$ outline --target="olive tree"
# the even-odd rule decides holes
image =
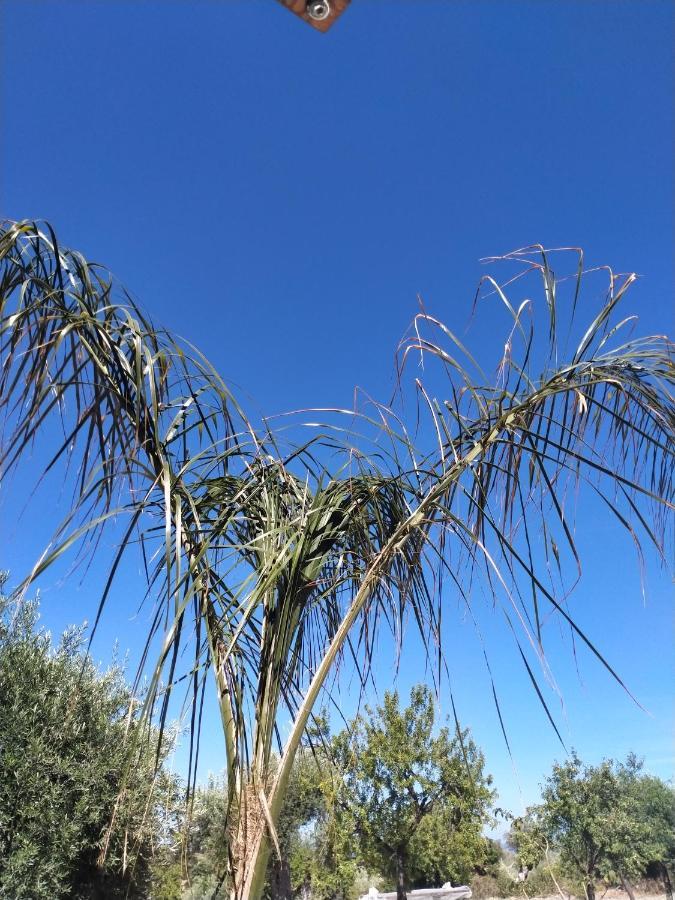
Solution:
[[[543,802],[530,810],[528,816],[515,822],[510,836],[521,860],[528,865],[537,864],[548,846],[557,851],[563,871],[582,884],[587,897],[593,900],[597,881],[620,883],[631,899],[635,900],[633,881],[645,876],[651,865],[659,868],[667,893],[670,885],[668,870],[672,865],[675,830],[674,796],[672,788],[657,778],[642,773],[642,763],[631,753],[624,764],[605,759],[597,766],[585,766],[574,751],[565,763],[555,764],[543,790]]]
[[[485,775],[483,757],[466,730],[453,733],[446,725],[434,732],[434,701],[429,689],[420,685],[412,689],[408,707],[400,709],[398,692],[385,692],[382,705],[357,718],[350,731],[342,735],[341,757],[345,776],[345,796],[354,818],[356,834],[363,857],[370,868],[381,873],[395,884],[398,900],[404,900],[413,877],[440,877],[443,882],[467,874],[466,856],[477,865],[486,848],[481,832],[488,819],[493,794],[490,777]]]
[[[180,789],[177,781],[156,765],[155,742],[144,735],[134,699],[117,664],[100,673],[82,649],[83,629],[69,628],[57,644],[38,624],[37,602],[13,600],[0,594],[0,896],[22,900],[52,900],[63,897],[89,897],[101,893],[108,897],[143,897],[149,882],[155,849],[176,838]]]

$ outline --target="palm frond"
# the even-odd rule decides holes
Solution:
[[[57,530],[52,544],[29,577],[34,579],[74,544],[85,542],[93,552],[102,528],[116,518],[127,516],[128,525],[113,561],[96,619],[96,626],[121,560],[133,539],[156,551],[156,531],[163,535],[160,570],[163,574],[163,593],[156,599],[167,623],[164,651],[153,680],[155,690],[170,648],[178,646],[189,581],[198,574],[192,570],[187,580],[182,567],[187,547],[193,556],[200,540],[192,494],[201,490],[201,467],[223,476],[246,455],[258,453],[256,439],[233,398],[213,368],[196,351],[153,326],[108,271],[59,246],[52,228],[29,222],[5,223],[0,230],[0,471],[5,478],[43,433],[58,447],[35,480],[57,467],[73,473],[74,491],[70,513]],[[162,616],[157,615],[150,638],[161,628]],[[150,585],[157,584],[158,571],[150,573]]]
[[[642,337],[619,344],[622,326],[634,317],[612,322],[617,308],[636,276],[617,277],[609,270],[606,297],[588,327],[577,328],[575,319],[585,277],[581,255],[573,276],[557,279],[554,274],[551,255],[539,247],[506,256],[502,262],[519,264],[521,272],[510,284],[531,276],[543,281],[548,334],[541,344],[536,339],[531,300],[515,305],[495,278],[485,279],[491,294],[504,303],[514,320],[497,371],[496,384],[480,385],[471,374],[476,363],[438,321],[425,314],[418,315],[412,334],[401,347],[401,369],[410,356],[439,363],[450,387],[425,370],[440,397],[432,397],[429,388],[417,383],[420,411],[431,411],[438,447],[427,457],[428,481],[419,505],[431,523],[428,535],[447,552],[439,564],[459,574],[465,596],[470,596],[471,578],[482,571],[491,595],[505,600],[509,616],[520,623],[531,648],[547,671],[541,620],[553,611],[623,685],[617,673],[567,610],[565,602],[572,586],[552,577],[548,561],[554,560],[562,577],[561,558],[564,554],[576,581],[581,573],[581,559],[575,540],[575,505],[596,495],[631,536],[640,557],[645,539],[665,562],[666,538],[672,537],[673,465],[675,423],[673,346],[664,336]],[[569,346],[576,327],[580,334],[577,346]],[[566,287],[568,295],[566,307],[559,297]]]

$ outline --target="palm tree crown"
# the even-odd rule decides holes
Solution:
[[[0,408],[4,417],[0,457],[2,475],[17,465],[49,419],[57,419],[63,437],[46,467],[62,466],[77,474],[72,510],[30,578],[35,578],[77,541],[96,551],[99,531],[122,514],[129,524],[114,558],[100,607],[104,606],[121,557],[136,541],[142,549],[155,610],[143,658],[159,637],[162,644],[145,705],[149,716],[158,701],[162,724],[177,682],[181,647],[190,645],[189,696],[196,711],[209,669],[215,674],[226,745],[231,835],[229,885],[231,895],[255,899],[262,889],[265,869],[295,753],[320,692],[327,689],[338,658],[348,654],[366,679],[382,624],[400,640],[406,619],[415,622],[441,665],[441,622],[445,596],[452,590],[475,618],[477,578],[501,604],[534,688],[553,724],[531,662],[533,657],[546,669],[542,623],[551,610],[618,677],[568,611],[560,587],[568,559],[580,566],[566,494],[583,483],[639,544],[646,538],[664,557],[673,499],[674,376],[671,344],[661,336],[619,341],[631,319],[614,322],[615,310],[635,277],[610,276],[605,302],[568,351],[560,320],[572,334],[584,273],[581,254],[567,309],[558,298],[561,286],[542,247],[510,254],[522,277],[541,279],[548,327],[543,344],[536,339],[531,302],[513,306],[503,286],[491,278],[484,282],[512,319],[497,377],[492,384],[454,334],[427,313],[419,313],[398,354],[402,396],[414,395],[412,427],[424,416],[433,441],[411,440],[407,408],[371,405],[350,414],[369,441],[335,417],[303,444],[266,425],[254,429],[213,367],[192,347],[153,327],[105,270],[58,246],[55,233],[34,223],[9,223],[0,230]],[[411,357],[439,364],[421,380],[406,378]],[[290,713],[292,729],[283,749],[277,736],[283,709]]]

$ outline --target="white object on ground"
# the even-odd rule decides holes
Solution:
[[[472,894],[471,889],[467,886],[460,886],[454,887],[448,882],[439,888],[426,888],[413,890],[407,892],[407,897],[411,900],[470,900]],[[362,900],[396,900],[396,892],[388,892],[384,893],[380,892],[375,888],[371,887],[368,893],[359,899]]]

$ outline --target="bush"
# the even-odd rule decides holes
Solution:
[[[547,897],[558,892],[548,871],[541,866],[529,873],[527,881],[522,883],[516,881],[506,867],[502,865],[491,874],[481,875],[475,875],[469,883],[475,900],[488,900],[488,898],[527,897]]]
[[[132,697],[118,665],[101,674],[82,651],[83,629],[69,629],[55,647],[49,634],[38,628],[37,602],[15,602],[2,595],[3,577],[0,581],[0,896],[19,900],[57,900],[62,897],[141,897],[148,881],[153,845],[160,837],[160,811],[172,807],[176,784],[160,772],[155,779],[155,745],[142,739],[136,719],[127,722]],[[125,734],[139,737],[132,755]],[[102,848],[108,848],[104,863],[99,860]]]
[[[180,861],[173,859],[171,855],[159,854],[153,861],[151,869],[149,896],[154,900],[182,900],[183,894],[183,886],[182,867]]]
[[[546,865],[541,865],[529,872],[527,880],[522,886],[527,897],[547,897],[558,893],[550,868]],[[560,885],[559,873],[556,873],[556,879]]]
[[[475,875],[471,878],[469,886],[472,892],[472,897],[476,900],[488,900],[488,898],[500,897],[509,895],[500,893],[501,889],[498,878],[492,875]]]

